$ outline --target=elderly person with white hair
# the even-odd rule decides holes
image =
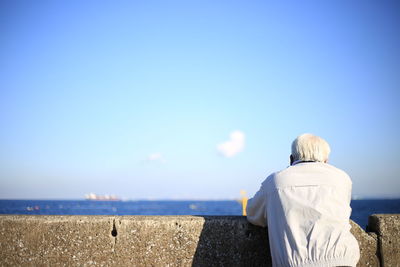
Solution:
[[[343,171],[327,163],[330,150],[328,143],[323,139],[317,136],[309,134],[302,134],[292,142],[292,152],[290,156],[290,166],[283,170],[272,174],[262,183],[261,187],[254,197],[248,201],[247,210],[247,218],[250,223],[264,227],[268,225],[268,232],[273,266],[317,267],[330,266],[356,266],[360,256],[358,243],[350,231],[351,226],[349,222],[351,211],[350,203],[352,183],[350,177]]]

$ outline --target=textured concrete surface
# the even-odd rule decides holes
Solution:
[[[378,236],[378,246],[382,267],[400,267],[400,214],[377,214],[369,217],[368,230],[371,231],[376,232]]]
[[[236,216],[87,216],[10,216],[2,215],[0,219],[0,266],[90,266],[94,265],[105,266],[271,266],[271,260],[269,252],[267,232],[265,228],[257,227],[248,223],[245,217]],[[367,233],[356,224],[352,223],[352,231],[359,242],[361,250],[361,259],[358,266],[379,266],[379,260],[376,254],[378,250],[377,234]],[[394,228],[388,225],[393,221],[388,221],[379,228],[384,237],[392,234],[384,232]],[[397,239],[386,239],[388,241],[398,243]]]
[[[113,263],[114,242],[111,233],[113,218],[105,216],[94,217],[90,216],[24,216],[0,216],[0,262],[2,266],[41,265],[53,265],[56,263],[61,263],[65,265],[79,265],[85,263],[91,263],[97,261],[106,264]]]
[[[368,266],[372,266],[376,267],[380,266],[380,262],[378,256],[378,252],[377,235],[374,233],[367,233],[357,224],[351,221],[351,227],[352,225],[351,232],[356,238],[359,244],[360,250],[360,259],[357,266],[361,267]]]
[[[131,257],[122,259],[125,265],[154,266],[244,266],[247,262],[249,266],[269,266],[268,239],[265,229],[259,228],[248,224],[245,218],[231,217],[169,216],[164,217],[158,216],[123,216],[118,221],[118,232],[116,249],[119,255],[131,255]]]

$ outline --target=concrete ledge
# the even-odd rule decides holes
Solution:
[[[382,267],[391,266],[400,266],[400,246],[399,242],[400,238],[400,214],[377,214],[369,217],[368,230],[371,231],[376,232],[378,236],[378,253],[380,257]]]
[[[2,215],[0,219],[0,266],[72,265],[143,266],[271,266],[267,233],[266,229],[254,226],[248,223],[245,217],[237,216],[83,216],[14,216]],[[379,266],[380,262],[377,255],[379,238],[383,235],[391,235],[385,231],[391,227],[379,228],[382,233],[367,233],[352,221],[352,231],[360,244],[361,252],[361,258],[359,266]],[[394,220],[400,220],[399,214]]]

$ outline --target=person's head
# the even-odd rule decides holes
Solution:
[[[292,142],[291,151],[291,157],[290,155],[291,164],[296,161],[308,161],[327,162],[330,152],[330,147],[328,143],[323,139],[321,137],[306,133],[299,136]]]

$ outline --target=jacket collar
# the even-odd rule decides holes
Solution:
[[[297,160],[298,161],[294,161],[291,165],[291,166],[295,165],[299,163],[305,163],[318,162],[316,161],[311,161]]]

